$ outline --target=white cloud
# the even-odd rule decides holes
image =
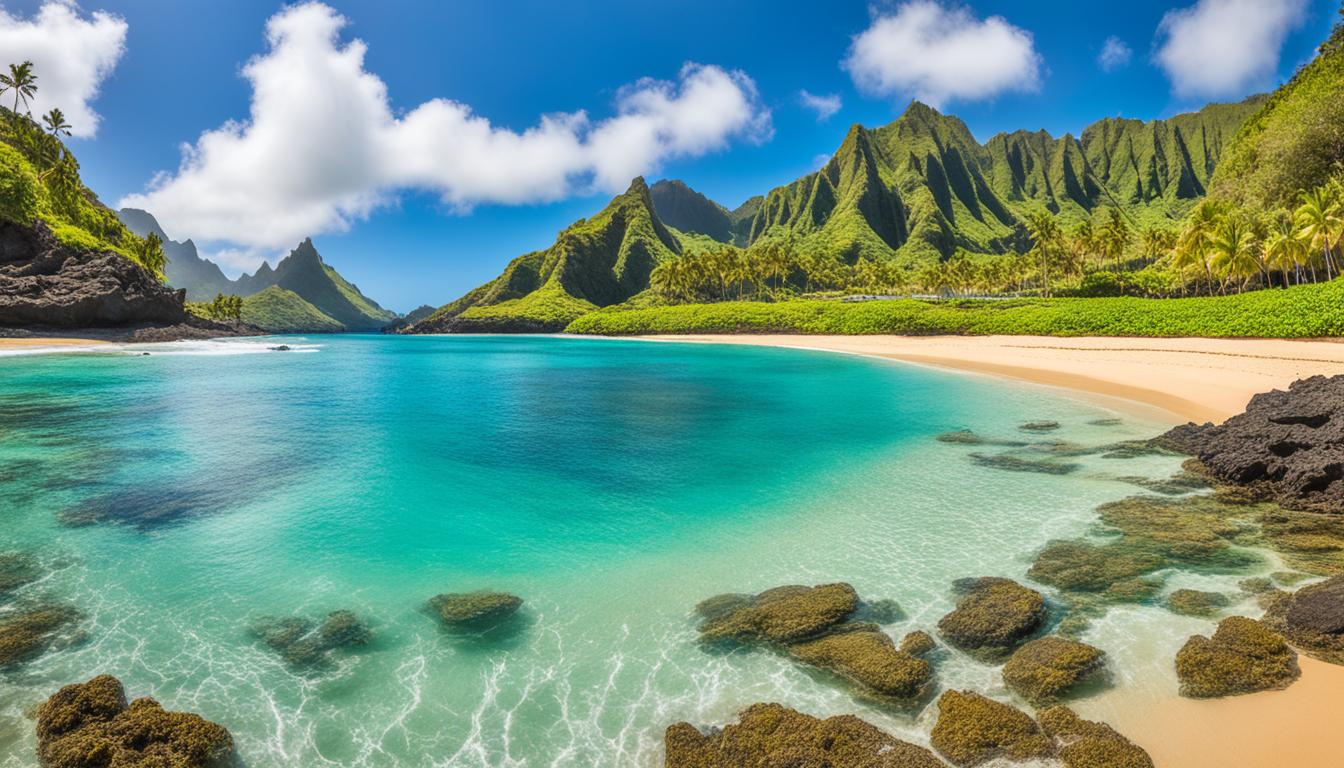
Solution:
[[[1035,92],[1040,86],[1041,57],[1036,52],[1032,35],[997,15],[980,21],[968,8],[927,0],[915,0],[898,5],[893,13],[873,12],[873,21],[865,31],[854,37],[844,65],[860,90],[880,96],[913,96],[938,108],[953,100],[981,100],[1009,91]]]
[[[818,121],[823,121],[827,120],[839,111],[842,107],[841,97],[837,94],[815,95],[806,90],[800,90],[798,95],[799,103],[816,114]]]
[[[1155,62],[1168,73],[1175,95],[1185,98],[1237,97],[1268,84],[1278,67],[1281,49],[1289,32],[1305,20],[1307,0],[1198,0],[1195,5],[1167,12],[1159,27]]]
[[[1097,60],[1101,69],[1106,72],[1112,72],[1129,65],[1132,59],[1133,51],[1124,41],[1114,35],[1106,39]]]
[[[481,203],[517,204],[560,199],[577,191],[622,191],[634,176],[653,171],[670,158],[699,155],[725,148],[735,139],[759,141],[770,138],[770,113],[761,104],[753,81],[742,72],[695,64],[684,65],[675,82],[644,79],[618,91],[613,117],[594,121],[583,111],[545,116],[522,133],[496,126],[461,102],[433,99],[401,115],[392,112],[385,83],[364,68],[365,43],[339,39],[347,20],[320,2],[282,9],[267,23],[268,50],[247,63],[243,71],[253,90],[250,117],[203,133],[194,145],[184,145],[181,167],[152,181],[144,193],[127,196],[120,205],[150,209],[169,232],[255,250],[288,248],[305,236],[341,230],[410,189],[432,191],[457,210]],[[235,251],[230,258],[240,264],[247,256]]]
[[[112,71],[122,55],[128,26],[121,18],[99,11],[86,18],[72,1],[48,0],[33,17],[25,19],[8,13],[0,6],[0,67],[32,60],[38,93],[28,107],[34,115],[41,115],[53,108],[62,109],[75,137],[90,137],[96,134],[99,117],[89,104],[97,97],[101,83]],[[4,101],[10,109],[14,106],[12,93],[5,93]]]

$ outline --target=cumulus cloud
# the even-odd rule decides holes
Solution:
[[[872,24],[854,38],[844,65],[859,89],[879,96],[911,96],[939,107],[956,100],[981,100],[1009,91],[1029,92],[1039,89],[1042,61],[1035,49],[1032,35],[999,16],[979,20],[968,7],[945,5],[934,0],[915,0],[898,5],[893,12],[884,13],[874,9]]]
[[[461,102],[435,98],[402,114],[393,113],[385,83],[364,67],[366,47],[360,40],[341,41],[346,19],[325,4],[311,3],[284,8],[267,22],[268,50],[249,61],[242,71],[253,90],[249,117],[203,133],[193,145],[184,145],[181,167],[154,179],[143,193],[127,196],[120,205],[150,209],[170,232],[248,249],[282,249],[309,235],[344,229],[407,190],[432,191],[457,210],[483,203],[516,204],[556,200],[580,191],[622,191],[634,176],[653,171],[669,159],[721,150],[734,140],[763,141],[771,136],[770,112],[762,106],[753,81],[744,73],[701,64],[685,64],[674,82],[645,79],[618,90],[613,116],[595,121],[582,111],[542,116],[535,126],[520,132],[497,126]]]
[[[1267,85],[1277,69],[1283,44],[1289,32],[1304,21],[1308,0],[1199,0],[1193,6],[1169,11],[1160,23],[1155,60],[1171,80],[1174,93],[1183,98],[1212,98],[1240,96],[1255,88]]]
[[[1098,57],[1098,64],[1103,71],[1112,72],[1122,68],[1128,66],[1132,59],[1133,51],[1126,43],[1116,36],[1112,36],[1107,38]]]
[[[62,109],[75,137],[90,137],[96,134],[100,116],[90,106],[97,97],[100,85],[116,66],[124,51],[127,23],[119,17],[100,11],[86,17],[73,2],[49,0],[30,19],[9,14],[0,6],[0,50],[4,58],[2,65],[32,60],[38,88],[29,108],[34,115],[41,115],[53,108]],[[12,95],[6,94],[5,102],[13,108]]]
[[[806,90],[801,90],[798,95],[799,103],[816,114],[818,121],[823,121],[827,120],[839,111],[843,105],[839,94],[819,95],[813,94]]]

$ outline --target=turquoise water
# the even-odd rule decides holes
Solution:
[[[951,606],[950,581],[989,573],[1021,578],[1043,541],[1088,530],[1095,505],[1136,492],[1115,474],[1167,476],[1177,459],[1083,460],[1084,470],[1062,477],[974,467],[964,446],[938,444],[933,436],[959,427],[1010,437],[1021,422],[1054,418],[1064,426],[1053,438],[1095,444],[1155,434],[1162,426],[1130,416],[1108,427],[1088,423],[1117,414],[1056,392],[858,358],[801,351],[531,337],[355,337],[180,343],[107,353],[0,358],[0,548],[35,552],[53,572],[25,595],[71,601],[84,612],[86,640],[0,677],[0,766],[32,765],[32,724],[23,714],[60,685],[107,671],[122,678],[130,690],[226,724],[248,766],[651,766],[660,764],[662,730],[678,719],[715,725],[756,700],[780,701],[819,715],[855,711],[915,741],[926,741],[927,719],[873,710],[843,690],[767,653],[708,655],[695,644],[690,608],[706,596],[782,584],[848,580],[867,598],[894,598],[905,611],[890,633],[931,626]],[[259,615],[316,616],[348,608],[373,622],[374,644],[318,672],[293,669],[247,634]],[[500,588],[525,597],[526,624],[515,638],[469,642],[444,634],[420,607],[437,592]],[[1132,617],[1095,630],[1105,649],[1139,669],[1166,651],[1165,641],[1135,636]],[[938,683],[998,691],[998,671],[955,655],[939,663]],[[76,529],[57,522],[72,512],[96,512],[104,522]]]

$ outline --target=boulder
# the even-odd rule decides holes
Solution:
[[[1062,706],[1055,706],[1038,713],[1038,721],[1046,733],[1055,739],[1058,746],[1057,758],[1068,768],[1154,768],[1154,763],[1145,751],[1104,723],[1082,720],[1071,710]]]
[[[1006,686],[1024,699],[1036,705],[1053,701],[1065,695],[1103,669],[1105,662],[1104,652],[1088,644],[1053,636],[1047,636],[1030,641],[1013,653],[1004,665],[1002,672]]]
[[[45,653],[65,631],[76,624],[81,618],[80,612],[69,606],[58,604],[48,604],[20,608],[0,616],[0,670],[21,664]]]
[[[32,226],[0,221],[0,326],[44,326],[66,328],[82,328],[147,323],[180,324],[189,320],[184,305],[185,292],[172,289],[142,267],[115,252],[78,249],[61,243],[43,221],[37,221]]]
[[[1230,603],[1229,599],[1225,595],[1218,593],[1188,589],[1179,589],[1172,592],[1167,598],[1167,607],[1175,613],[1192,616],[1208,617],[1215,614]]]
[[[1288,507],[1333,512],[1344,512],[1344,374],[1331,377],[1318,376],[1293,383],[1287,391],[1276,390],[1254,396],[1244,412],[1219,425],[1191,423],[1171,430],[1159,439],[1166,446],[1194,456],[1211,475],[1224,482],[1263,492]]]
[[[1055,743],[1028,715],[1019,710],[972,692],[948,690],[938,700],[939,716],[931,734],[931,743],[935,750],[955,765],[965,768],[1001,758],[1017,761],[1050,758],[1055,752]]]
[[[704,619],[699,628],[701,639],[710,643],[726,641],[769,644],[788,644],[819,636],[835,628],[856,612],[860,603],[854,588],[845,582],[815,586],[787,586],[771,589],[749,598],[739,599],[735,596],[714,598],[701,604],[701,615]],[[709,602],[710,613],[703,610]]]
[[[122,685],[116,678],[104,674],[85,683],[65,686],[37,709],[38,757],[43,768],[222,768],[236,764],[232,738],[226,729],[195,714],[165,711],[154,699],[140,698],[128,705]]]
[[[853,683],[863,691],[882,698],[913,702],[924,696],[932,682],[933,674],[931,665],[925,660],[899,649],[888,635],[878,630],[862,630],[835,634],[788,646],[788,653],[794,658],[806,664],[833,672]]]
[[[498,626],[515,615],[523,604],[523,599],[512,594],[487,590],[465,593],[444,593],[429,599],[428,606],[448,629],[461,631],[484,631]]]
[[[819,719],[776,704],[756,704],[741,712],[738,722],[705,733],[687,723],[677,723],[666,731],[666,768],[877,768],[947,768],[929,749],[902,741],[851,715]]]
[[[1294,593],[1277,596],[1269,605],[1264,621],[1271,628],[1281,633],[1295,646],[1313,657],[1339,664],[1344,664],[1344,576],[1335,576],[1325,581],[1302,588]]]
[[[1191,637],[1177,654],[1175,662],[1182,695],[1194,698],[1211,698],[1285,688],[1297,679],[1300,674],[1295,653],[1280,635],[1259,622],[1245,617],[1233,616],[1221,621],[1211,638],[1198,635]]]
[[[903,651],[914,656],[923,656],[935,649],[936,644],[932,636],[922,630],[916,630],[907,634],[902,640],[899,647]]]
[[[938,622],[938,631],[950,644],[960,649],[990,657],[1005,655],[1036,632],[1044,623],[1047,615],[1045,601],[1040,593],[1006,578],[986,577],[959,581],[956,587],[962,595],[955,608]]]

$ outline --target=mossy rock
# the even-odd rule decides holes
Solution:
[[[1294,511],[1275,507],[1266,507],[1259,519],[1265,539],[1270,546],[1280,553],[1285,564],[1292,568],[1314,575],[1329,576],[1344,574],[1344,515]]]
[[[1285,586],[1295,586],[1308,579],[1312,578],[1312,574],[1294,571],[1278,571],[1270,574],[1275,583]]]
[[[755,704],[741,713],[737,722],[704,733],[689,723],[678,723],[668,728],[665,736],[666,768],[924,768],[947,768],[929,749],[902,741],[851,715],[819,719],[776,704]]]
[[[104,674],[85,683],[65,686],[39,707],[37,713],[38,754],[43,768],[221,768],[236,764],[232,737],[226,729],[195,714],[165,711],[154,699],[142,698],[127,705],[123,687],[116,678]]]
[[[1268,605],[1264,623],[1273,629],[1284,634],[1288,641],[1308,655],[1331,663],[1344,664],[1344,576],[1335,576],[1323,582],[1305,587],[1294,593],[1279,595]]]
[[[448,629],[463,631],[481,631],[493,628],[514,616],[524,603],[523,599],[508,593],[486,590],[465,593],[446,593],[437,595],[428,601],[428,606]]]
[[[1115,603],[1144,603],[1156,597],[1164,587],[1164,579],[1156,576],[1147,576],[1123,580],[1110,585],[1100,594],[1104,600]]]
[[[702,641],[713,643],[728,641],[768,644],[788,644],[819,636],[836,627],[857,611],[860,601],[852,585],[842,583],[811,586],[784,586],[765,591],[741,603],[734,610],[716,610],[716,615],[702,622],[699,629]],[[717,607],[721,608],[732,601],[725,601]]]
[[[983,445],[1018,448],[1027,446],[1028,442],[1022,441],[986,438],[973,431],[965,429],[939,434],[936,439],[941,443],[978,446]]]
[[[1222,697],[1285,688],[1297,679],[1300,674],[1295,653],[1286,643],[1284,637],[1257,621],[1242,616],[1233,616],[1221,621],[1211,638],[1198,635],[1191,637],[1177,654],[1175,662],[1182,695],[1194,698]]]
[[[886,699],[911,702],[923,697],[932,682],[933,671],[928,661],[898,649],[892,639],[882,631],[848,631],[788,646],[788,653],[798,661],[836,673],[857,686],[864,692]]]
[[[36,581],[42,577],[43,571],[36,558],[22,552],[0,552],[0,598],[3,598],[6,594]]]
[[[329,614],[318,630],[318,635],[326,648],[353,648],[367,646],[372,641],[372,632],[368,625],[358,618],[356,614],[348,610],[339,610]]]
[[[75,608],[61,604],[45,604],[20,608],[0,616],[0,669],[17,666],[43,654],[53,645],[63,632],[77,623],[82,615]]]
[[[1227,507],[1205,496],[1198,496],[1175,499],[1146,496],[1137,496],[1099,506],[1097,511],[1101,522],[1120,531],[1130,547],[1146,549],[1166,559],[1197,567],[1234,571],[1258,564],[1261,560],[1252,553],[1236,549],[1230,543],[1244,534],[1249,534],[1252,527],[1236,521]]]
[[[1277,588],[1272,580],[1266,577],[1252,577],[1238,581],[1238,585],[1242,590],[1251,595],[1262,595],[1276,592]]]
[[[263,617],[254,622],[250,629],[252,634],[277,653],[290,665],[298,668],[327,666],[331,661],[330,652],[339,649],[350,649],[366,646],[372,639],[372,630],[350,610],[339,610],[329,614],[321,624],[302,617]]]
[[[948,643],[962,650],[990,657],[1005,655],[1037,631],[1044,623],[1047,615],[1045,600],[1040,593],[1007,578],[986,577],[960,581],[956,586],[962,596],[954,609],[939,621],[938,630]]]
[[[1191,589],[1177,589],[1168,596],[1166,602],[1169,609],[1178,614],[1202,617],[1208,617],[1213,615],[1230,604],[1228,597],[1220,593],[1210,592]]]
[[[1098,451],[1103,459],[1124,460],[1156,455],[1171,455],[1172,452],[1167,450],[1150,440],[1126,440],[1102,446]],[[1198,485],[1193,488],[1205,488],[1209,486],[1206,481],[1200,480]]]
[[[1002,672],[1006,686],[1024,699],[1036,705],[1054,701],[1075,690],[1081,684],[1101,671],[1105,664],[1105,652],[1088,644],[1058,637],[1048,636],[1030,641],[1014,652],[1004,665]]]
[[[1154,768],[1154,763],[1146,752],[1106,724],[1081,719],[1072,710],[1062,706],[1054,706],[1038,713],[1038,721],[1046,733],[1055,739],[1059,746],[1057,758],[1068,768]]]
[[[1123,425],[1123,419],[1111,417],[1093,420],[1088,422],[1088,425],[1100,427],[1114,427]]]
[[[936,643],[933,637],[923,630],[915,630],[905,635],[900,644],[900,650],[915,656],[923,656],[936,649]]]
[[[1028,575],[1032,580],[1067,591],[1090,592],[1101,593],[1116,584],[1132,580],[1163,567],[1163,557],[1153,552],[1121,545],[1117,543],[1097,544],[1080,540],[1056,540],[1048,543],[1037,555]]]
[[[1056,421],[1043,420],[1024,423],[1019,426],[1020,431],[1039,433],[1055,431],[1059,429],[1061,425]]]
[[[931,734],[931,743],[935,750],[955,765],[965,768],[1001,758],[1017,761],[1050,758],[1055,752],[1054,742],[1029,716],[1017,709],[972,692],[950,690],[943,693],[938,702],[939,715]]]
[[[978,466],[1006,471],[1054,475],[1069,475],[1081,469],[1080,464],[1063,462],[1053,459],[1034,459],[1012,454],[993,454],[971,453],[968,457]]]

